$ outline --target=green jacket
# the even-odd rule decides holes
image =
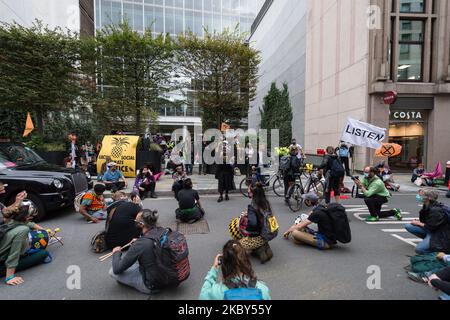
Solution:
[[[15,268],[18,266],[20,257],[26,252],[29,247],[29,243],[28,236],[29,231],[35,227],[35,223],[22,223],[12,220],[7,223],[11,226],[14,226],[14,229],[10,230],[6,234],[0,242],[0,263],[4,263],[7,269],[11,268]]]
[[[199,300],[224,300],[224,292],[230,289],[223,284],[217,281],[218,277],[219,270],[213,267],[208,273],[205,279],[205,281],[200,293]],[[271,300],[268,287],[262,282],[258,281],[255,287],[262,291],[264,301],[265,300]]]
[[[370,180],[368,178],[364,178],[362,183],[363,185],[367,190],[364,194],[365,197],[370,197],[376,195],[388,198],[388,199],[392,197],[390,193],[385,186],[384,182],[377,176],[376,176]]]

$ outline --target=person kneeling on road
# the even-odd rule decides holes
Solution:
[[[31,206],[25,205],[14,211],[8,213],[5,217],[7,222],[0,226],[1,230],[0,249],[0,277],[6,276],[5,282],[7,285],[16,286],[24,283],[24,279],[16,275],[16,271],[21,271],[45,262],[49,257],[47,250],[33,250],[34,248],[30,247],[29,232],[33,230],[45,232],[45,229],[31,221],[36,213]]]
[[[82,216],[89,222],[97,223],[101,220],[106,220],[107,216],[106,205],[105,200],[103,195],[106,190],[105,185],[101,184],[96,184],[94,188],[93,192],[89,192],[84,195],[81,200],[81,203],[79,211]]]
[[[179,207],[176,211],[176,219],[182,222],[191,224],[196,222],[200,220],[204,217],[205,213],[200,203],[200,199],[199,195],[197,191],[193,189],[193,184],[191,179],[186,179],[183,183],[183,189],[178,192],[178,201]]]
[[[237,241],[232,240],[227,242],[223,248],[223,253],[219,255],[215,258],[214,265],[208,273],[200,293],[199,300],[271,300],[268,287],[262,282],[258,280],[255,274],[248,254],[244,247]],[[218,282],[219,274],[221,270],[223,282]]]
[[[380,218],[385,218],[395,216],[400,222],[402,219],[401,209],[395,209],[387,211],[381,211],[382,206],[387,203],[391,196],[389,192],[386,188],[384,182],[377,176],[378,170],[373,167],[366,167],[364,171],[364,178],[362,182],[358,180],[354,180],[355,184],[362,190],[364,196],[364,200],[370,212],[370,217],[366,219],[369,222],[374,222],[379,221]]]
[[[326,208],[317,204],[319,200],[317,195],[313,193],[309,193],[302,196],[305,202],[309,202],[311,206],[315,207],[309,216],[305,215],[300,216],[296,221],[296,224],[294,225],[284,233],[284,238],[288,240],[291,235],[296,244],[306,244],[317,248],[320,250],[327,250],[333,248],[337,243],[333,223],[329,215],[325,212]],[[314,223],[318,224],[318,232],[313,231],[313,230],[307,227]]]
[[[439,193],[434,190],[430,189],[420,190],[416,198],[419,203],[424,205],[420,212],[419,220],[415,220],[410,224],[406,225],[406,230],[412,234],[424,240],[416,246],[416,254],[425,254],[433,252],[442,252],[450,254],[450,224],[446,213],[442,204],[438,202]]]

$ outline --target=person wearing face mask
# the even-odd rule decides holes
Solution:
[[[435,190],[429,189],[420,190],[418,195],[416,196],[416,200],[423,206],[420,212],[419,220],[415,220],[410,224],[406,225],[406,230],[412,234],[424,240],[416,246],[416,254],[425,254],[435,252],[440,252],[450,254],[450,224],[442,204],[438,202],[439,195]]]
[[[112,267],[109,273],[111,277],[121,284],[131,287],[144,294],[148,295],[157,293],[161,289],[160,285],[162,276],[159,271],[157,258],[156,257],[154,241],[151,238],[159,239],[161,231],[157,227],[157,223],[159,216],[157,211],[144,210],[136,216],[136,224],[141,230],[143,236],[133,242],[126,254],[122,254],[121,246],[113,249],[113,256]]]
[[[394,209],[386,211],[381,211],[382,206],[387,203],[391,196],[389,192],[386,188],[384,182],[377,176],[378,170],[374,167],[366,167],[364,171],[364,177],[363,181],[355,180],[355,184],[360,188],[364,195],[364,201],[368,208],[371,216],[367,218],[367,222],[374,222],[379,221],[380,218],[385,218],[395,216],[400,222],[402,219],[401,209]]]

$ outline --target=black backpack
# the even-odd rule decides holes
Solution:
[[[328,204],[328,207],[323,207],[322,209],[328,216],[332,222],[335,236],[337,241],[341,243],[346,244],[350,243],[352,239],[350,226],[345,207],[341,205],[336,203]]]
[[[335,158],[330,158],[331,163],[330,170],[330,176],[333,178],[341,178],[345,176],[345,169],[339,159]]]
[[[159,284],[161,288],[172,287],[177,287],[190,276],[189,252],[187,242],[185,236],[178,232],[173,231],[169,228],[161,230],[159,238],[147,236],[145,238],[152,240],[154,244],[154,250],[158,268],[160,272]]]

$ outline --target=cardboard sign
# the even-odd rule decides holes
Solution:
[[[97,162],[97,169],[100,173],[102,165],[106,162],[106,158],[110,157],[112,162],[115,162],[117,165],[117,169],[121,171],[125,177],[131,178],[136,177],[136,153],[139,137],[137,136],[129,136],[120,135],[116,136],[105,136],[102,143],[102,148],[98,157]]]

